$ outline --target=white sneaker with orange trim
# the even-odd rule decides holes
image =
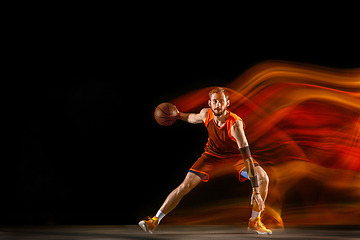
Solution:
[[[148,217],[148,219],[147,220],[143,220],[138,223],[138,224],[144,231],[148,233],[152,233],[158,225],[159,219],[155,216],[152,218]]]
[[[261,221],[260,217],[256,217],[252,222],[250,217],[250,220],[249,218],[248,231],[253,232],[255,232],[259,234],[272,234],[272,231],[266,228],[264,224]]]

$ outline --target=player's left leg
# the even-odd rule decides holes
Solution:
[[[259,207],[255,200],[253,206],[252,215],[249,221],[248,229],[251,231],[257,232],[259,234],[272,234],[271,230],[267,229],[261,221],[260,216],[261,212],[259,211]],[[267,174],[263,168],[259,166],[256,166],[256,171],[258,178],[259,188],[261,196],[265,203],[267,197],[268,191],[269,182],[269,178]]]
[[[269,178],[267,174],[264,169],[260,166],[256,166],[255,168],[256,170],[259,186],[260,194],[262,198],[264,201],[265,203],[268,194]],[[259,211],[259,207],[256,201],[255,202],[253,205],[253,210],[258,211]]]

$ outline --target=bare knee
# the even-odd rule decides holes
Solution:
[[[178,194],[183,195],[185,195],[190,192],[193,188],[197,186],[201,180],[199,177],[194,175],[195,174],[189,174],[182,183],[178,186],[177,190]]]
[[[183,183],[179,185],[178,190],[179,194],[181,195],[185,195],[191,191],[192,189],[191,185],[192,184],[188,183],[183,182]]]
[[[257,167],[256,168],[256,169],[258,177],[259,184],[264,186],[268,186],[269,182],[269,178],[267,174],[264,169],[259,166]]]

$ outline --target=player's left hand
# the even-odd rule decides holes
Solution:
[[[265,207],[265,204],[260,194],[255,194],[253,193],[251,197],[251,205],[253,205],[254,201],[256,202],[259,208],[259,211],[264,211]]]

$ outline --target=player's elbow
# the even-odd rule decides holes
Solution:
[[[188,122],[192,124],[197,124],[202,123],[202,118],[201,120],[200,114],[191,114],[189,117]]]
[[[194,124],[198,123],[196,121],[196,115],[194,114],[190,114],[188,119],[188,123]]]

